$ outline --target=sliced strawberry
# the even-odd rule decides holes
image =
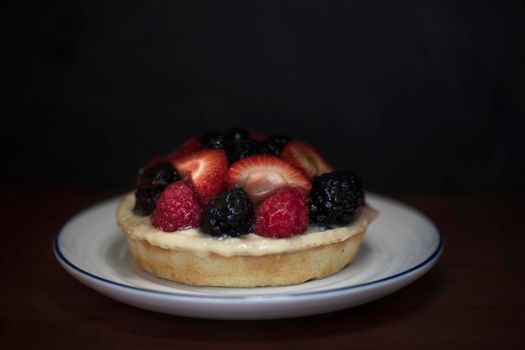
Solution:
[[[171,160],[172,159],[182,157],[199,150],[203,148],[198,137],[192,137],[172,152],[169,154],[167,158]]]
[[[289,141],[283,149],[281,154],[281,158],[288,162],[293,166],[302,171],[311,178],[325,173],[333,171],[333,167],[325,161],[320,152],[312,146],[306,143],[297,141]]]
[[[222,190],[225,176],[228,166],[228,161],[224,150],[220,149],[203,149],[171,160],[174,167],[183,178],[190,178],[202,202],[206,204]]]
[[[255,204],[259,203],[270,196],[280,188],[288,186],[293,188],[306,197],[309,193],[311,187],[311,183],[305,175],[286,162],[276,156],[266,155],[252,155],[234,163],[227,172],[225,183],[230,187],[242,187],[250,196]]]
[[[157,155],[150,159],[149,159],[147,163],[141,168],[140,172],[144,172],[143,171],[156,165],[168,161],[168,158],[164,155]]]

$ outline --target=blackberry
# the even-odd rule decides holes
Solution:
[[[260,153],[269,155],[280,156],[282,150],[288,141],[290,140],[289,137],[282,135],[274,135],[269,137],[261,143],[260,149]]]
[[[201,136],[200,141],[203,146],[209,148],[221,149],[225,149],[228,145],[229,143],[227,139],[224,134],[217,132],[213,131],[205,134]]]
[[[144,216],[151,215],[156,206],[156,202],[160,195],[169,184],[179,179],[179,175],[170,163],[158,163],[140,172],[137,182],[137,189],[135,193],[135,198],[136,198],[134,210],[135,214]]]
[[[239,160],[243,159],[247,157],[255,154],[259,154],[259,145],[256,141],[250,140],[243,140],[230,144],[226,150],[227,155],[229,163],[231,164]]]
[[[137,182],[137,187],[142,188],[160,188],[164,189],[168,185],[173,182],[179,179],[179,175],[174,168],[171,163],[165,162],[154,164],[154,165],[140,172]]]
[[[236,142],[249,139],[248,133],[245,129],[239,128],[232,128],[227,131],[225,138],[231,142]]]
[[[162,192],[161,190],[149,189],[141,188],[137,188],[135,195],[136,200],[135,205],[133,211],[136,215],[147,216],[151,215],[155,209],[157,200],[160,196]]]
[[[313,178],[312,186],[310,194],[309,213],[311,223],[327,227],[336,226],[342,226],[351,223],[356,216],[359,208],[362,202],[363,194],[361,179],[354,172],[343,170],[325,174]]]
[[[205,206],[201,213],[201,230],[210,235],[218,237],[224,236],[237,237],[248,233],[252,227],[254,215],[253,207],[250,199],[247,193],[241,188],[235,188],[220,193]]]

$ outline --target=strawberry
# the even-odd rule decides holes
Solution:
[[[158,229],[167,232],[171,232],[192,227],[198,227],[200,220],[200,209],[199,200],[191,184],[185,181],[177,181],[167,186],[157,201],[155,210],[152,215],[152,225]]]
[[[164,155],[157,155],[152,158],[148,160],[146,164],[139,170],[139,174],[150,168],[159,164],[167,161],[167,157]]]
[[[176,149],[169,154],[167,158],[171,160],[177,158],[187,155],[191,153],[199,150],[203,148],[198,137],[192,137]]]
[[[172,159],[172,163],[175,168],[181,177],[186,178],[190,178],[203,204],[206,204],[222,190],[225,176],[228,166],[228,162],[224,150],[220,149],[203,149],[186,155]]]
[[[275,156],[267,155],[252,155],[234,163],[228,171],[225,182],[230,187],[242,187],[250,196],[252,200],[256,204],[267,198],[277,190],[283,187],[293,187],[304,196],[307,197],[311,187],[311,183],[307,177],[302,173],[283,160]]]
[[[311,178],[329,172],[333,171],[333,167],[325,161],[320,152],[312,146],[306,143],[297,141],[289,141],[284,148],[281,154],[281,158],[282,158],[298,169],[302,171]]]
[[[287,187],[279,190],[270,197],[260,204],[256,211],[255,218],[255,233],[260,236],[276,238],[284,238],[305,232],[307,228],[309,219],[308,212],[308,207],[307,200],[293,189]]]

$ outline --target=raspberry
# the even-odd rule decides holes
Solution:
[[[156,203],[156,207],[152,216],[152,225],[156,228],[166,232],[172,232],[177,230],[199,226],[200,218],[200,211],[199,200],[197,194],[189,182],[183,181],[178,181],[169,185],[160,196]]]
[[[308,206],[305,198],[293,189],[289,188],[284,188],[279,190],[274,194],[263,202],[256,211],[255,233],[262,236],[277,238],[285,238],[293,235],[305,232],[308,225]]]

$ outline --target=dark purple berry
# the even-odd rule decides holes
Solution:
[[[313,178],[311,191],[310,193],[309,214],[311,223],[327,227],[348,225],[352,222],[358,213],[364,195],[360,178],[354,172],[342,170],[324,174]]]
[[[256,141],[250,140],[242,140],[231,144],[226,150],[227,155],[229,163],[231,164],[237,161],[245,158],[252,155],[259,154],[259,145]]]
[[[144,216],[151,215],[156,206],[156,202],[160,195],[169,184],[179,179],[179,175],[170,163],[163,162],[155,164],[139,173],[135,195],[136,200],[134,210],[135,214]]]
[[[254,217],[254,210],[249,195],[241,188],[235,188],[220,193],[205,206],[201,213],[201,230],[207,234],[218,237],[224,236],[237,237],[248,233],[252,228]]]
[[[260,153],[269,155],[280,156],[282,150],[286,144],[289,140],[288,136],[280,135],[274,135],[270,136],[263,141],[260,146]]]
[[[220,149],[224,149],[229,145],[229,141],[227,139],[224,134],[217,132],[213,131],[205,134],[201,136],[200,141],[203,146],[209,148]]]
[[[227,140],[233,143],[241,141],[246,140],[249,138],[248,133],[245,129],[239,128],[232,128],[227,131],[227,132],[225,136]]]

